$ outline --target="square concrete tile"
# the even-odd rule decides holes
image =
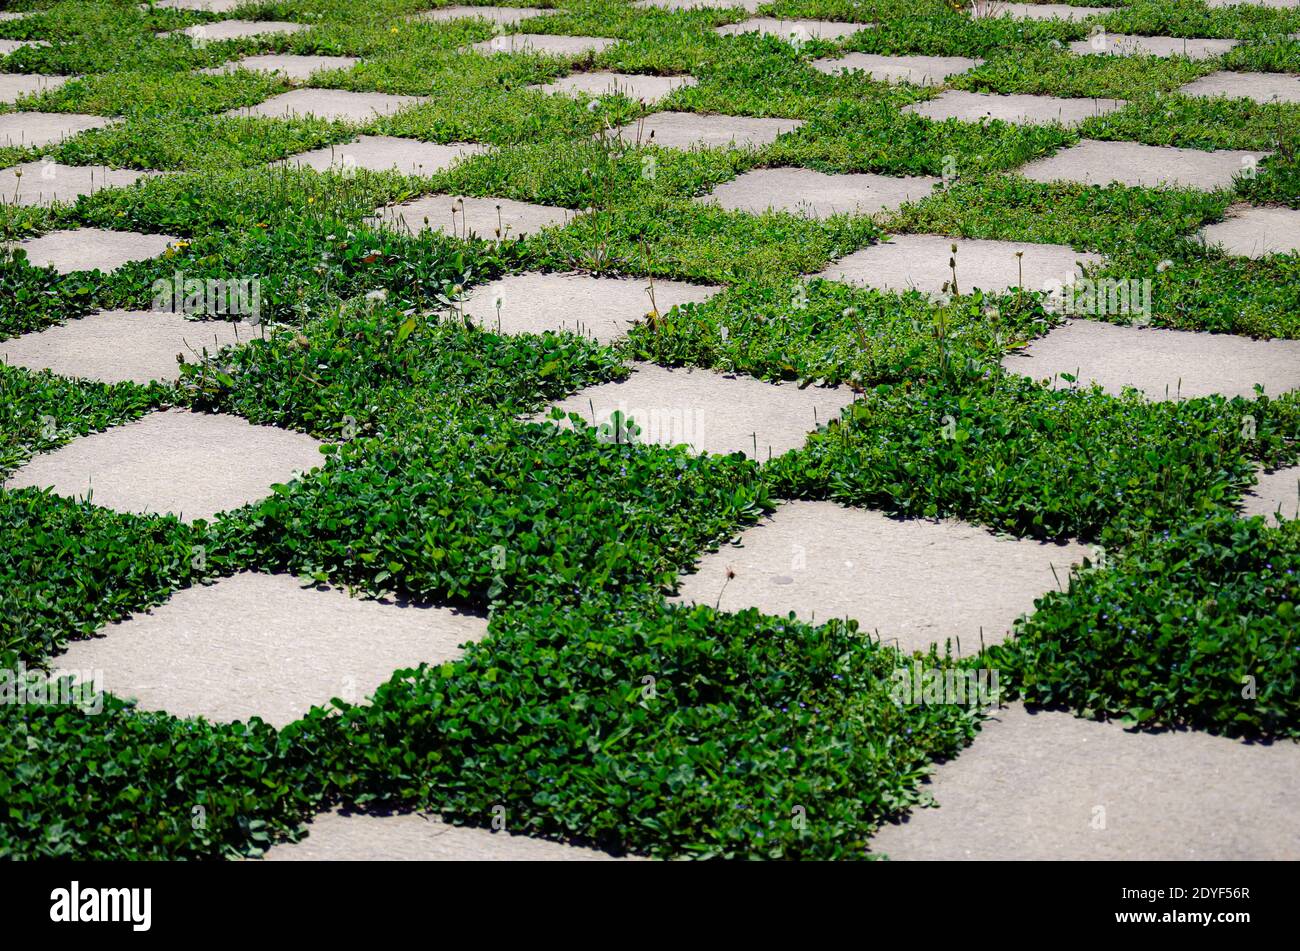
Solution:
[[[248,0],[154,0],[154,5],[161,8],[206,12],[220,14],[229,12]]]
[[[1294,809],[1294,791],[1300,781],[1300,743],[1249,744],[1200,732],[1130,732],[1118,724],[1079,719],[1066,712],[1028,712],[1017,702],[997,712],[997,721],[986,722],[970,747],[936,768],[926,786],[939,808],[914,809],[905,823],[884,826],[871,841],[871,850],[897,859],[964,860],[1109,860],[1148,861],[1300,859],[1300,814]]]
[[[1280,517],[1293,520],[1300,517],[1300,466],[1294,466],[1269,472],[1258,472],[1256,484],[1241,499],[1241,512],[1244,517],[1259,515],[1265,517],[1271,524],[1277,524]]]
[[[124,169],[112,169],[102,166],[70,166],[43,160],[0,170],[0,200],[10,204],[26,205],[48,205],[55,201],[73,203],[79,196],[92,194],[105,188],[126,187],[144,177],[161,173]]]
[[[834,263],[817,276],[829,280],[899,292],[915,289],[923,293],[939,294],[952,277],[949,261],[953,257],[951,246],[956,245],[957,285],[960,293],[968,293],[977,288],[986,292],[998,293],[1020,285],[1027,290],[1036,290],[1053,281],[1064,283],[1083,274],[1082,267],[1100,264],[1101,256],[1060,245],[959,238],[931,235],[894,235],[885,242],[857,251]]]
[[[461,655],[460,645],[481,639],[487,632],[486,618],[445,608],[355,598],[336,588],[304,588],[296,578],[285,574],[240,573],[213,583],[179,590],[163,605],[100,629],[96,639],[73,642],[58,662],[71,669],[101,671],[104,688],[119,696],[136,698],[141,709],[163,711],[179,717],[202,716],[217,722],[260,718],[280,728],[300,718],[314,705],[326,705],[334,696],[352,703],[365,702],[396,670],[446,662]]]
[[[681,112],[657,112],[620,128],[616,133],[621,140],[639,146],[654,145],[665,148],[689,149],[696,148],[726,148],[751,149],[771,144],[780,135],[797,129],[803,124],[802,120],[774,118],[757,118]]]
[[[173,513],[187,520],[207,518],[272,494],[271,484],[282,483],[322,464],[321,443],[307,435],[269,426],[254,426],[240,417],[175,409],[151,412],[139,420],[78,438],[55,450],[34,457],[11,477],[5,487],[51,487],[56,494],[81,499],[93,493],[93,503],[119,511],[135,513]]]
[[[57,89],[73,77],[67,76],[54,76],[35,74],[16,74],[0,73],[0,103],[13,103],[22,97]]]
[[[177,32],[187,37],[194,43],[199,45],[212,42],[250,38],[271,35],[285,35],[310,29],[309,24],[281,21],[259,21],[226,20],[210,23],[194,25]]]
[[[379,209],[369,223],[411,234],[418,234],[427,229],[460,239],[507,240],[528,236],[546,227],[563,227],[578,213],[569,209],[521,202],[500,198],[481,198],[438,194]]]
[[[1118,395],[1125,385],[1135,387],[1152,400],[1184,399],[1213,395],[1253,397],[1255,383],[1263,384],[1266,393],[1273,397],[1300,387],[1300,340],[1257,340],[1241,336],[1115,325],[1098,320],[1071,320],[1002,360],[1006,370],[1038,379],[1054,379],[1055,389],[1099,383],[1106,391]],[[1077,385],[1058,378],[1061,372],[1077,377]]]
[[[1017,173],[1028,179],[1041,182],[1073,182],[1100,186],[1119,184],[1131,187],[1166,187],[1191,188],[1210,191],[1231,187],[1237,174],[1257,168],[1258,162],[1272,153],[1225,150],[1214,151],[1084,139],[1077,144],[1022,167]]]
[[[36,148],[59,142],[86,131],[105,127],[112,124],[113,120],[100,116],[64,113],[17,112],[0,115],[0,146]]]
[[[970,10],[972,18],[987,18],[1008,17],[1019,20],[1047,20],[1056,19],[1068,21],[1079,21],[1094,16],[1112,12],[1112,8],[1092,6],[1076,6],[1060,3],[1015,3],[998,0],[974,0]]]
[[[1300,103],[1300,76],[1286,73],[1219,71],[1200,78],[1178,89],[1178,93],[1185,96],[1208,98],[1224,97],[1234,99],[1249,99],[1261,103],[1277,102]]]
[[[359,63],[359,59],[355,57],[275,54],[253,56],[197,71],[203,74],[227,74],[241,69],[280,75],[292,81],[302,82],[307,80],[315,73],[328,70],[350,69]]]
[[[795,383],[772,384],[750,377],[689,368],[670,369],[647,363],[637,363],[628,379],[588,387],[553,405],[567,413],[578,413],[585,421],[603,427],[611,441],[667,446],[688,445],[695,453],[727,454],[739,452],[760,463],[803,445],[809,433],[837,417],[854,399],[849,387],[800,387]],[[632,420],[639,432],[613,431],[609,419],[616,410]],[[534,417],[535,421],[545,421],[551,409]]]
[[[980,122],[986,120],[998,120],[1012,124],[1025,125],[1059,123],[1065,126],[1077,125],[1088,118],[1106,114],[1122,108],[1126,103],[1122,100],[1091,98],[1066,98],[1032,95],[998,95],[947,89],[931,100],[912,104],[901,110],[936,121],[954,119],[965,122]]]
[[[1103,33],[1091,38],[1068,43],[1068,48],[1078,55],[1106,55],[1172,57],[1179,56],[1194,60],[1210,59],[1223,55],[1240,43],[1235,39],[1188,38],[1110,34]]]
[[[213,354],[222,347],[247,341],[255,330],[222,320],[189,320],[182,314],[140,311],[111,311],[91,315],[34,333],[0,341],[0,362],[36,371],[47,369],[58,375],[115,383],[127,381],[144,385],[153,380],[176,380],[179,376],[177,354],[182,354],[192,363],[204,349]]]
[[[7,56],[25,47],[42,46],[49,46],[48,41],[26,40],[18,40],[0,39],[0,57]]]
[[[644,9],[655,8],[672,11],[685,10],[712,9],[742,9],[753,14],[766,0],[638,0],[633,5]]]
[[[1260,258],[1271,255],[1300,253],[1300,211],[1281,207],[1236,206],[1229,209],[1228,216],[1221,222],[1204,227],[1197,235],[1209,246],[1219,246],[1226,254],[1254,258]]]
[[[488,147],[479,144],[459,143],[446,145],[390,136],[360,136],[355,142],[330,146],[297,155],[273,164],[309,167],[321,172],[332,170],[352,171],[358,169],[373,171],[395,170],[412,175],[431,175],[449,168],[463,158],[488,151]]]
[[[611,95],[619,95],[646,103],[654,103],[666,97],[680,87],[696,85],[697,80],[690,76],[661,76],[626,74],[603,71],[573,74],[545,84],[538,84],[527,87],[546,93],[583,94],[595,97]]]
[[[605,852],[509,833],[510,813],[507,805],[505,817],[508,829],[497,833],[489,829],[454,825],[431,815],[408,813],[382,815],[329,812],[316,817],[308,826],[308,837],[298,842],[279,844],[268,850],[264,858],[269,861],[606,861],[617,860]],[[485,823],[493,818],[489,814],[484,817]]]
[[[581,274],[527,273],[513,275],[476,287],[468,295],[460,307],[466,317],[487,330],[507,334],[539,334],[549,331],[567,331],[587,335],[602,343],[608,343],[626,334],[631,324],[640,321],[655,307],[665,315],[675,306],[707,300],[722,288],[656,279],[595,277]]]
[[[272,118],[292,118],[296,116],[314,116],[322,119],[363,124],[374,121],[378,117],[391,115],[401,109],[428,101],[428,97],[314,88],[293,90],[273,97],[253,106],[231,110],[225,114],[243,117],[256,116]]]
[[[31,15],[27,12],[0,12],[0,22],[17,20],[29,15]]]
[[[557,11],[531,7],[478,6],[473,5],[454,5],[432,10],[424,11],[413,16],[412,19],[439,21],[449,21],[457,19],[478,18],[503,26],[513,26],[525,19],[554,13]]]
[[[979,653],[981,628],[985,645],[1001,642],[1019,616],[1032,612],[1035,599],[1058,586],[1052,570],[1065,584],[1071,564],[1081,562],[1088,552],[1078,544],[1059,545],[995,535],[979,527],[954,520],[892,519],[877,511],[844,507],[832,502],[793,501],[780,504],[775,513],[740,535],[738,541],[704,556],[696,573],[682,577],[676,602],[711,604],[732,612],[754,607],[768,615],[783,616],[793,611],[800,620],[820,623],[833,618],[856,618],[864,630],[909,653],[951,640],[964,656]]]
[[[601,51],[617,43],[617,39],[604,37],[517,33],[497,36],[492,39],[472,44],[471,49],[482,54],[507,53],[526,53],[571,58],[578,58]]]
[[[52,267],[62,274],[96,270],[109,273],[130,262],[150,259],[160,255],[179,239],[173,236],[91,228],[79,228],[71,230],[58,231],[20,242],[17,246],[26,251],[29,264],[35,267]]]
[[[889,56],[854,52],[841,57],[815,60],[811,65],[822,73],[835,74],[859,70],[878,81],[893,83],[909,83],[922,86],[941,86],[947,78],[966,72],[982,64],[984,60],[962,57],[924,56]]]
[[[827,174],[805,168],[769,168],[750,171],[716,187],[710,194],[696,198],[696,202],[757,214],[773,209],[822,219],[838,214],[864,215],[897,208],[907,201],[917,202],[927,196],[942,180],[932,177],[897,177],[874,174]]]
[[[753,17],[742,22],[724,25],[716,28],[714,32],[720,35],[739,35],[751,33],[774,37],[797,44],[814,40],[834,41],[846,38],[864,30],[875,28],[873,23],[855,23],[810,19],[788,19],[768,17]]]

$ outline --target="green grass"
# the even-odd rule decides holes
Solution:
[[[1129,551],[1110,569],[1086,571],[1073,578],[1068,593],[1050,592],[1012,640],[988,651],[990,663],[1011,674],[1011,694],[1048,707],[1063,707],[1089,716],[1119,718],[1147,727],[1191,727],[1234,736],[1300,739],[1296,688],[1300,670],[1300,627],[1297,623],[1297,604],[1300,600],[1300,534],[1294,521],[1277,530],[1265,527],[1262,519],[1243,520],[1220,516],[1161,535]]]

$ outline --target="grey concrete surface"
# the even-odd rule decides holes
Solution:
[[[1300,212],[1291,208],[1238,205],[1231,208],[1223,221],[1203,227],[1197,236],[1209,246],[1218,246],[1229,255],[1258,258],[1279,254],[1292,254],[1300,251]]]
[[[780,167],[753,170],[718,186],[711,193],[694,199],[699,203],[718,206],[730,210],[759,214],[771,209],[823,219],[838,214],[866,215],[885,210],[895,210],[905,202],[916,202],[926,197],[939,184],[940,179],[926,176],[898,177],[873,174],[827,174],[810,169]]]
[[[138,420],[75,439],[57,449],[37,455],[14,473],[5,486],[50,488],[58,495],[80,499],[91,495],[94,504],[129,513],[173,513],[187,520],[204,519],[270,495],[273,484],[287,482],[300,473],[322,465],[321,443],[307,435],[270,426],[255,426],[236,416],[173,409],[152,412]]]
[[[438,144],[400,137],[363,135],[353,142],[333,145],[295,155],[274,164],[313,168],[317,171],[353,171],[359,169],[379,172],[393,170],[412,175],[431,175],[446,170],[462,159],[489,151],[487,146],[471,143]]]
[[[602,440],[671,446],[686,445],[698,453],[726,454],[740,452],[761,462],[803,445],[809,432],[837,417],[854,397],[848,387],[799,387],[797,383],[772,384],[750,377],[689,368],[666,368],[638,362],[627,380],[596,385],[579,391],[552,406],[567,413],[577,413],[586,422],[602,427]],[[609,419],[616,410],[636,428],[615,430]],[[550,407],[532,419],[546,421]]]
[[[754,607],[769,615],[783,616],[793,611],[799,619],[810,622],[849,617],[858,620],[862,628],[908,653],[952,641],[953,652],[971,656],[985,645],[1000,643],[1019,616],[1032,612],[1036,598],[1067,583],[1071,565],[1082,561],[1088,550],[1077,544],[1059,545],[995,535],[982,528],[955,520],[892,519],[877,511],[845,507],[832,502],[793,501],[781,504],[773,515],[741,534],[738,540],[702,557],[697,572],[683,576],[674,602],[712,604],[728,612]]]
[[[1252,397],[1256,382],[1264,385],[1266,394],[1274,397],[1300,386],[1300,340],[1256,340],[1242,336],[1118,325],[1096,320],[1071,320],[1002,360],[1009,371],[1039,379],[1053,378],[1056,389],[1075,385],[1058,377],[1062,372],[1077,377],[1080,387],[1096,381],[1108,392],[1119,394],[1125,385],[1136,387],[1152,400],[1185,399],[1215,394]]]
[[[392,95],[381,93],[312,88],[294,90],[272,97],[257,105],[230,110],[227,115],[246,117],[291,118],[297,116],[313,116],[323,119],[363,124],[374,121],[378,117],[390,115],[402,109],[426,102],[429,97]]]
[[[102,128],[113,124],[113,120],[100,116],[65,113],[16,112],[0,115],[0,146],[36,148],[59,142],[90,130]]]
[[[173,236],[91,228],[78,228],[70,230],[58,231],[19,242],[18,246],[26,252],[29,264],[38,267],[52,267],[60,273],[97,270],[108,274],[130,262],[150,259],[160,255],[179,239]]]
[[[1091,185],[1119,184],[1134,187],[1179,187],[1211,191],[1231,187],[1236,176],[1243,173],[1251,175],[1268,152],[1229,150],[1207,151],[1195,149],[1145,145],[1133,142],[1086,140],[1022,167],[1017,173],[1030,180],[1042,182],[1074,182]]]
[[[297,578],[286,574],[240,573],[214,583],[178,590],[165,604],[100,629],[94,639],[73,642],[54,663],[73,670],[102,671],[103,690],[136,699],[142,709],[164,711],[179,717],[202,716],[214,721],[246,720],[257,715],[277,728],[297,720],[315,705],[326,706],[333,697],[362,704],[399,669],[440,664],[460,656],[462,644],[479,640],[488,632],[486,618],[446,608],[361,599],[338,589],[304,588]]]
[[[1110,99],[1074,98],[1028,95],[997,95],[956,90],[946,90],[933,99],[904,107],[902,111],[938,121],[953,119],[965,122],[996,120],[1022,125],[1059,123],[1065,126],[1074,126],[1089,118],[1106,114],[1124,107],[1125,101]]]
[[[1257,483],[1241,499],[1241,511],[1244,516],[1264,516],[1273,524],[1278,523],[1278,516],[1292,520],[1300,518],[1300,464],[1268,472],[1258,472]]]
[[[874,24],[798,18],[753,17],[742,22],[719,26],[713,31],[722,36],[755,33],[766,36],[773,36],[788,42],[800,43],[815,39],[832,41],[844,39],[864,30],[874,28]]]
[[[268,850],[264,859],[272,861],[604,861],[614,857],[598,851],[486,828],[451,825],[432,815],[409,813],[385,815],[349,814],[333,811],[319,816],[309,825],[307,838],[297,843],[285,843]]]
[[[811,65],[821,72],[833,74],[859,70],[879,81],[894,83],[908,82],[915,85],[932,86],[942,85],[946,79],[973,69],[982,64],[983,60],[964,57],[926,56],[919,55],[892,56],[854,52],[841,57],[815,60]]]
[[[452,5],[415,14],[412,19],[419,19],[443,22],[465,18],[482,19],[503,26],[513,26],[526,19],[554,13],[558,11],[540,8],[469,5]]]
[[[667,111],[654,113],[617,130],[618,137],[629,144],[642,146],[653,145],[666,148],[686,149],[699,148],[726,148],[751,149],[770,144],[780,135],[795,130],[803,124],[802,120],[775,118],[758,118]]]
[[[1174,57],[1184,57],[1194,60],[1211,59],[1225,54],[1240,42],[1235,39],[1189,38],[1161,36],[1110,34],[1103,33],[1089,38],[1068,43],[1068,49],[1079,55],[1102,55]]]
[[[153,380],[173,380],[179,377],[177,354],[184,354],[187,361],[194,362],[204,349],[213,354],[222,347],[248,341],[257,331],[250,326],[219,320],[191,320],[178,313],[139,311],[110,311],[91,315],[33,333],[0,341],[0,362],[36,371],[46,369],[58,375],[114,383],[127,381],[144,385]]]
[[[856,285],[896,291],[913,289],[937,295],[952,278],[952,245],[956,245],[957,288],[964,294],[976,288],[989,292],[1000,292],[1016,286],[1037,290],[1050,281],[1065,281],[1082,273],[1080,264],[1091,266],[1101,262],[1100,256],[1061,245],[956,238],[932,235],[893,235],[885,242],[867,247],[835,262],[817,276]]]
[[[72,78],[68,76],[55,76],[36,74],[20,74],[0,73],[0,103],[14,103],[21,97],[57,89]]]
[[[1300,76],[1288,73],[1219,71],[1200,78],[1179,88],[1176,92],[1185,96],[1207,98],[1223,97],[1233,99],[1248,99],[1261,103],[1277,102],[1290,103],[1300,103]]]
[[[311,29],[308,24],[283,21],[258,21],[225,20],[215,22],[195,25],[177,32],[182,35],[186,36],[196,45],[227,40],[240,39],[271,35],[283,35]]]
[[[535,272],[508,276],[472,289],[460,307],[466,317],[488,330],[508,334],[539,333],[564,330],[590,336],[602,343],[608,343],[626,334],[631,324],[644,318],[654,305],[664,315],[674,306],[708,299],[721,288],[658,279],[593,277],[588,275]]]
[[[215,67],[197,70],[203,74],[223,74],[233,72],[239,69],[276,74],[294,81],[306,81],[315,73],[328,70],[350,69],[361,61],[357,57],[311,55],[268,54],[251,56]]]
[[[606,71],[575,73],[548,83],[532,85],[528,87],[545,93],[582,94],[593,96],[622,95],[630,99],[652,104],[666,97],[679,88],[697,84],[696,78],[689,76],[659,76],[618,73]]]
[[[616,39],[605,37],[515,33],[498,36],[472,45],[471,49],[482,54],[513,53],[530,53],[576,59],[591,54],[599,52],[617,43]]]
[[[1118,724],[1087,721],[1063,712],[1028,713],[1019,703],[1003,709],[960,756],[937,767],[929,787],[939,808],[914,809],[906,823],[885,826],[872,840],[871,849],[899,860],[1227,860],[1300,858],[1300,814],[1294,809],[1294,791],[1300,783],[1300,744],[1251,745],[1201,732],[1133,733]]]
[[[49,205],[54,202],[74,203],[81,195],[89,195],[105,188],[127,187],[144,177],[160,173],[123,169],[113,169],[103,166],[70,166],[54,162],[48,158],[0,170],[0,201],[27,206]]]
[[[408,202],[379,209],[371,220],[381,226],[417,235],[426,228],[452,237],[506,240],[528,236],[548,227],[563,227],[578,213],[569,209],[514,201],[509,199],[443,195],[430,195]]]

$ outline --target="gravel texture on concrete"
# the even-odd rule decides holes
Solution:
[[[718,292],[718,287],[636,277],[620,278],[594,277],[583,274],[525,273],[506,277],[472,289],[460,307],[464,315],[486,329],[511,334],[566,330],[587,335],[605,344],[625,335],[631,324],[644,318],[654,306],[664,315],[673,307],[690,302],[702,302]]]
[[[1069,321],[1002,360],[1007,370],[1037,379],[1051,379],[1058,390],[1097,382],[1108,392],[1119,395],[1126,385],[1140,390],[1151,400],[1183,399],[1213,395],[1253,397],[1255,384],[1262,384],[1267,395],[1275,397],[1300,386],[1300,340],[1258,340],[1240,336],[1110,324],[1099,320],[1077,319]],[[1059,378],[1060,373],[1077,377],[1077,384]]]
[[[600,426],[602,440],[691,447],[694,451],[721,454],[739,452],[761,462],[803,445],[809,432],[839,416],[843,408],[851,403],[854,395],[847,387],[800,387],[795,383],[772,384],[748,377],[690,368],[671,369],[640,362],[626,380],[601,384],[581,390],[553,405],[566,413],[578,413],[585,422]],[[610,420],[615,410],[632,419],[637,431],[613,427]],[[550,409],[533,417],[537,421],[548,419]]]
[[[682,149],[703,148],[726,148],[749,149],[771,144],[779,136],[802,126],[802,120],[771,118],[758,118],[678,112],[657,112],[617,129],[617,136],[623,141],[635,145]]]
[[[1052,155],[1025,165],[1017,173],[1030,180],[1042,182],[1074,182],[1090,185],[1120,184],[1132,187],[1179,187],[1212,191],[1231,186],[1235,177],[1242,173],[1251,174],[1268,152],[1227,150],[1213,151],[1086,139]]]
[[[38,455],[17,470],[5,484],[7,488],[35,487],[52,489],[56,494],[79,499],[89,497],[95,504],[128,513],[173,513],[186,520],[205,519],[272,494],[272,484],[288,482],[298,474],[321,465],[320,442],[307,435],[271,426],[254,426],[240,417],[172,409],[149,413],[141,419],[77,438],[59,448]]]
[[[781,167],[752,170],[718,186],[711,193],[694,199],[699,203],[718,206],[730,210],[759,214],[773,210],[819,218],[840,214],[866,215],[885,210],[895,210],[905,202],[916,202],[926,197],[942,180],[932,177],[896,177],[869,173],[851,174],[827,174],[810,169]]]
[[[143,385],[153,380],[175,380],[179,375],[178,354],[193,362],[204,349],[213,354],[222,347],[249,340],[256,331],[252,327],[221,320],[192,320],[179,313],[139,311],[112,311],[94,314],[34,333],[0,341],[0,362],[33,370],[46,369],[63,376],[96,380],[108,383],[131,382]]]
[[[848,617],[859,621],[862,629],[909,653],[953,640],[953,652],[972,656],[985,646],[1002,641],[1018,617],[1033,611],[1035,599],[1067,580],[1071,565],[1082,561],[1088,550],[1075,543],[1059,545],[995,535],[982,528],[956,520],[892,519],[877,511],[840,506],[834,502],[796,501],[781,504],[774,514],[720,549],[703,557],[696,572],[682,577],[676,602],[710,604],[732,612],[754,607],[768,615],[783,616],[793,611],[799,619],[809,622]]]
[[[978,239],[962,239],[932,235],[896,235],[883,242],[855,252],[832,264],[817,276],[827,279],[886,290],[901,291],[912,289],[931,294],[941,294],[944,283],[952,281],[953,270],[949,262],[955,258],[958,291],[965,293],[977,288],[987,292],[1000,292],[1015,286],[1037,291],[1053,281],[1063,282],[1082,273],[1079,266],[1100,264],[1100,255],[1075,251],[1068,246]]]
[[[308,827],[308,836],[299,842],[280,844],[269,850],[263,858],[273,861],[607,861],[615,858],[600,851],[479,827],[457,826],[430,815],[407,813],[383,815],[349,814],[334,811],[317,816]]]
[[[927,787],[939,808],[914,809],[905,823],[884,826],[871,842],[871,849],[895,859],[953,860],[1300,860],[1300,815],[1294,807],[1294,791],[1300,784],[1300,743],[1248,744],[1199,732],[1135,733],[1117,724],[1078,719],[1066,712],[1028,712],[1018,703],[997,712],[970,747],[936,769]]]
[[[519,202],[502,198],[479,198],[466,196],[430,195],[413,201],[378,209],[371,221],[385,227],[416,234],[427,228],[454,237],[490,240],[506,240],[527,236],[547,227],[563,227],[577,214],[570,209]]]
[[[28,262],[35,267],[51,267],[63,274],[96,270],[109,273],[130,262],[150,259],[160,255],[179,239],[173,236],[91,228],[78,228],[73,230],[57,231],[17,243],[27,254]]]
[[[246,720],[256,715],[278,728],[299,719],[313,706],[326,706],[335,696],[350,703],[364,702],[399,669],[442,663],[460,656],[462,644],[482,639],[488,630],[486,618],[446,608],[362,599],[333,588],[304,588],[297,578],[286,574],[243,573],[178,591],[162,605],[100,629],[97,638],[73,642],[56,663],[72,670],[101,671],[104,688],[118,696],[135,698],[142,709],[165,711],[176,716],[202,716],[215,721]]]
[[[351,171],[362,169],[376,172],[394,170],[407,174],[428,176],[445,170],[464,158],[489,151],[487,146],[471,143],[440,144],[389,136],[371,136],[363,135],[353,142],[329,146],[292,156],[274,164],[313,168],[317,171]]]
[[[104,166],[68,166],[47,159],[0,170],[0,195],[6,203],[28,206],[44,206],[54,202],[73,203],[82,195],[90,195],[104,188],[127,187],[144,177],[160,173],[121,169],[114,169]]]
[[[858,70],[879,81],[894,83],[908,82],[915,85],[930,86],[942,85],[946,79],[968,71],[982,64],[983,60],[963,57],[924,56],[918,55],[892,56],[854,52],[841,57],[815,60],[811,65],[819,71],[830,74],[844,73]]]

